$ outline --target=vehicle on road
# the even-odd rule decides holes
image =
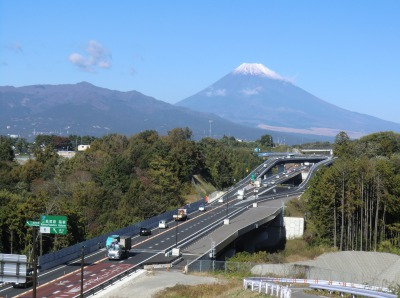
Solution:
[[[111,243],[107,250],[109,260],[119,260],[127,258],[129,256],[129,252],[131,248],[131,237],[129,236],[121,236],[119,241],[115,241]]]
[[[183,221],[187,219],[187,209],[183,208],[179,208],[181,209],[178,209],[177,214],[174,214],[173,216],[176,222],[177,221]]]
[[[159,223],[158,227],[160,228],[158,229],[164,229],[168,228],[168,224],[166,220],[160,220]]]
[[[237,197],[239,200],[243,200],[245,197],[245,188],[241,189],[240,188],[237,192]]]
[[[147,236],[151,235],[151,230],[147,228],[143,227],[141,227],[140,230],[139,235],[142,236]]]
[[[218,200],[219,203],[223,203],[224,201],[224,197],[220,197]]]
[[[206,207],[204,205],[200,205],[199,207],[199,211],[203,211],[202,212],[206,210]]]

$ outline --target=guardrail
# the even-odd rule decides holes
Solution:
[[[271,283],[263,281],[259,281],[250,279],[243,279],[243,285],[244,289],[251,289],[254,293],[255,291],[260,293],[265,292],[265,294],[268,294],[282,298],[290,298],[292,294],[292,293],[291,289],[287,286],[282,286],[278,284]]]
[[[243,279],[244,285],[246,289],[250,283],[255,289],[265,288],[265,284],[270,282],[277,283],[302,284],[308,284],[310,288],[317,289],[327,290],[332,292],[345,293],[367,297],[381,298],[398,298],[397,294],[395,294],[388,288],[367,285],[336,281],[332,281],[313,279],[285,278],[281,278],[267,277],[263,278],[257,277],[251,277]]]

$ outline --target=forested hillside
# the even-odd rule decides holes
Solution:
[[[21,139],[16,142],[6,137],[0,137],[0,251],[6,253],[16,253],[29,254],[32,246],[32,238],[31,228],[25,226],[26,221],[38,219],[41,214],[67,215],[68,221],[68,232],[66,236],[46,234],[43,240],[43,253],[73,244],[103,233],[109,232],[184,205],[190,195],[197,200],[206,193],[197,193],[193,183],[193,176],[198,175],[218,189],[226,188],[246,175],[246,169],[250,169],[259,164],[258,157],[253,154],[255,146],[259,147],[265,144],[239,142],[232,137],[225,137],[219,140],[205,138],[198,142],[192,141],[191,130],[178,128],[171,131],[165,136],[160,136],[156,131],[146,131],[129,137],[113,134],[98,139],[85,137],[84,141],[91,142],[90,150],[79,152],[72,159],[60,158],[55,149],[73,149],[77,141],[77,136],[66,138],[55,136],[37,136],[35,144],[28,144]],[[14,152],[23,153],[28,150],[32,151],[36,157],[19,166],[14,160]],[[267,140],[273,140],[268,135]]]
[[[326,244],[336,247],[341,250],[382,251],[391,252],[400,254],[400,135],[392,132],[375,133],[354,141],[350,140],[345,132],[337,135],[334,146],[334,153],[338,158],[331,167],[319,171],[308,188],[303,197],[309,233],[306,239],[313,245]]]

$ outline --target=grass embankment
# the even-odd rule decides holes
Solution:
[[[252,292],[248,290],[243,289],[242,283],[243,283],[242,278],[223,275],[224,274],[208,274],[219,279],[220,282],[213,284],[204,284],[191,286],[181,285],[177,285],[173,287],[167,288],[159,292],[152,297],[156,298],[190,298],[194,297],[199,298],[220,298],[237,297],[246,298],[265,297],[265,294],[260,294],[256,292]]]

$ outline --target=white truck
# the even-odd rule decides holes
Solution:
[[[128,257],[130,249],[131,249],[131,237],[129,236],[121,236],[119,240],[120,241],[113,241],[107,248],[107,252],[109,260],[120,260]]]
[[[244,198],[245,194],[245,188],[241,189],[240,188],[237,192],[237,197],[239,200],[243,200],[245,197]]]
[[[187,219],[187,209],[183,208],[179,208],[181,209],[178,209],[177,214],[174,214],[173,217],[175,221],[183,221]]]

